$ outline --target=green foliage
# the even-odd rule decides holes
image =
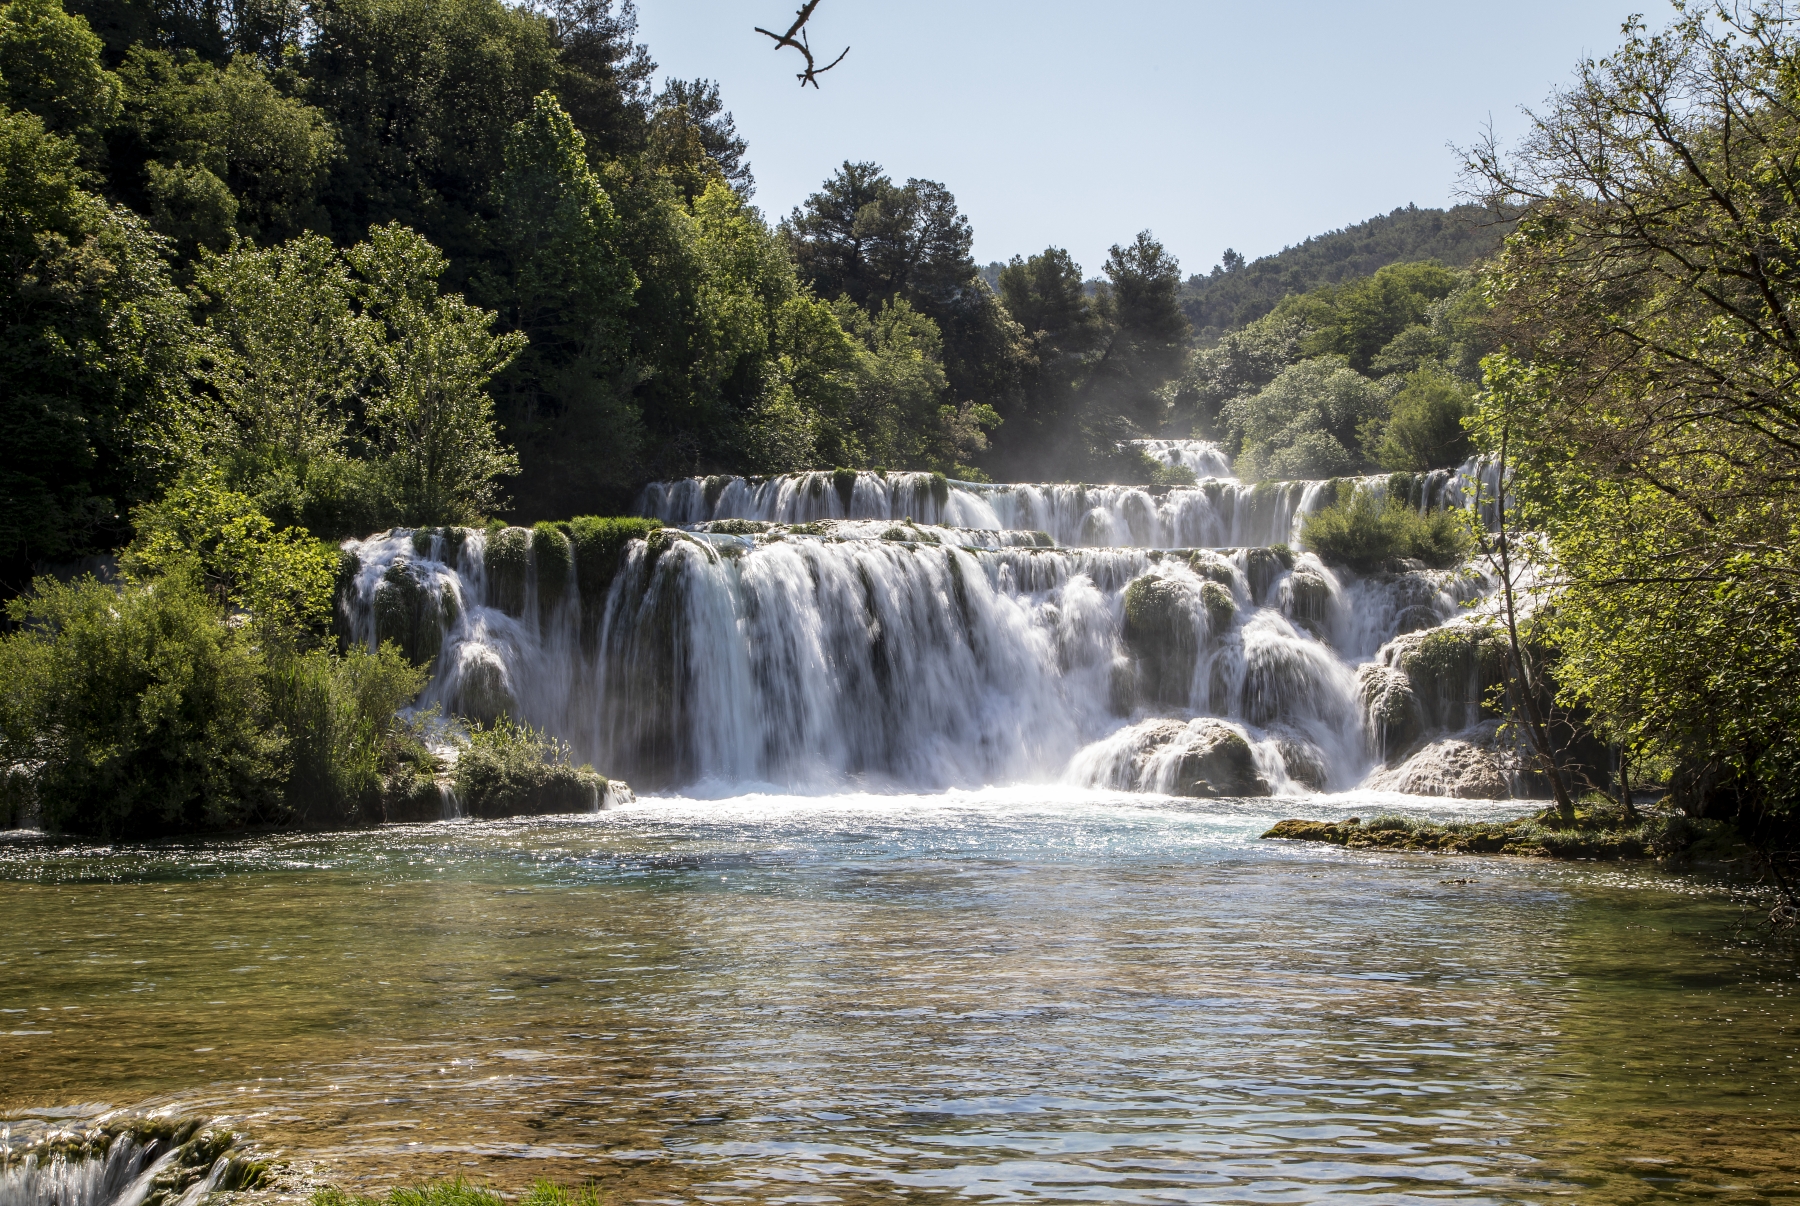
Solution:
[[[1429,261],[1388,265],[1370,276],[1337,286],[1328,286],[1282,301],[1275,314],[1300,318],[1310,329],[1303,348],[1309,355],[1334,354],[1343,356],[1353,369],[1367,370],[1375,357],[1397,337],[1426,320],[1431,304],[1449,296],[1464,280],[1463,274]]]
[[[428,680],[426,670],[413,666],[395,645],[383,643],[375,653],[353,647],[341,656],[330,650],[280,651],[271,655],[265,676],[273,717],[288,738],[287,751],[292,767],[283,787],[283,800],[293,820],[302,824],[356,824],[386,820],[390,809],[409,815],[419,810],[407,806],[420,795],[436,802],[435,763],[416,727],[398,716],[398,710],[413,702]]]
[[[125,92],[123,119],[110,140],[109,172],[123,198],[152,215],[158,228],[192,251],[197,245],[223,251],[235,232],[268,239],[288,238],[327,223],[316,200],[341,152],[336,135],[324,113],[282,89],[268,71],[248,58],[237,58],[222,67],[193,56],[140,45],[132,48],[118,70]]]
[[[321,634],[329,626],[339,551],[298,528],[277,529],[247,496],[228,490],[212,479],[184,479],[154,503],[139,507],[132,517],[138,535],[120,561],[129,573],[146,580],[178,572],[189,564],[221,601],[246,612],[267,630]]]
[[[6,107],[35,114],[49,130],[93,144],[119,112],[122,88],[118,79],[102,67],[100,42],[82,17],[65,13],[61,0],[10,0],[0,8],[0,86]]]
[[[1369,276],[1389,264],[1434,260],[1449,267],[1466,267],[1490,255],[1511,228],[1511,222],[1497,222],[1488,207],[1471,204],[1444,210],[1407,206],[1350,227],[1315,236],[1275,254],[1247,263],[1233,252],[1207,276],[1190,276],[1182,289],[1182,305],[1197,332],[1208,342],[1263,318],[1285,297]]]
[[[35,789],[46,829],[112,838],[131,838],[276,821],[286,817],[280,790],[287,768],[286,739],[277,731],[263,680],[264,660],[246,630],[233,628],[193,574],[175,568],[150,586],[108,587],[88,578],[71,586],[40,578],[29,594],[9,604],[8,615],[21,629],[0,638],[0,735],[6,764],[34,766]]]
[[[1391,402],[1391,415],[1385,424],[1367,431],[1372,436],[1379,429],[1379,438],[1364,441],[1373,445],[1374,458],[1385,470],[1419,472],[1456,466],[1469,456],[1473,447],[1462,422],[1471,412],[1472,390],[1440,370],[1426,366],[1409,373]]]
[[[1422,513],[1394,498],[1378,499],[1373,492],[1360,490],[1335,504],[1308,515],[1302,524],[1301,543],[1324,558],[1362,573],[1377,570],[1394,558],[1414,559],[1434,568],[1446,568],[1457,563],[1471,549],[1471,540],[1462,514],[1440,509]]]
[[[125,536],[122,511],[152,495],[191,447],[189,378],[194,336],[185,300],[171,278],[162,243],[141,219],[86,192],[73,143],[46,132],[35,114],[0,112],[0,431],[0,559],[64,558],[116,544]]]
[[[629,484],[643,439],[640,416],[618,371],[628,349],[626,317],[639,281],[622,253],[620,220],[587,158],[585,139],[549,92],[535,98],[531,115],[514,126],[504,149],[504,170],[494,186],[498,239],[496,268],[477,277],[478,294],[496,306],[506,324],[526,334],[530,344],[496,384],[501,406],[510,419],[509,433],[522,450],[528,479],[554,479],[557,492],[527,499],[538,506],[555,507],[562,500]]]
[[[501,817],[547,813],[588,811],[598,806],[607,781],[587,766],[574,767],[568,745],[539,730],[501,716],[490,726],[473,726],[468,746],[459,753],[455,771],[455,788],[466,814],[479,817]]]
[[[493,418],[494,406],[482,387],[517,355],[527,341],[519,332],[492,333],[493,314],[469,305],[460,295],[439,295],[438,279],[448,265],[441,253],[420,235],[397,224],[371,229],[368,241],[346,251],[345,258],[360,277],[366,315],[378,324],[372,389],[365,401],[366,420],[378,452],[384,498],[399,521],[409,526],[470,523],[496,507],[500,499],[498,478],[518,470],[517,456],[500,442]]]
[[[1790,387],[1800,345],[1789,318],[1800,299],[1792,272],[1797,197],[1783,167],[1800,147],[1795,121],[1795,26],[1776,6],[1681,11],[1669,29],[1653,34],[1634,21],[1614,55],[1581,63],[1577,83],[1549,99],[1513,160],[1486,153],[1477,164],[1497,189],[1532,206],[1488,278],[1503,351],[1491,358],[1475,424],[1483,446],[1504,452],[1513,475],[1514,521],[1545,534],[1555,583],[1554,618],[1563,702],[1591,710],[1601,731],[1640,758],[1672,762],[1677,799],[1693,814],[1731,816],[1765,848],[1792,847],[1791,820],[1800,809],[1800,692],[1800,597],[1793,588],[1800,570],[1800,420]]]
[[[1379,390],[1338,356],[1324,356],[1290,365],[1258,393],[1229,400],[1220,411],[1220,423],[1242,447],[1235,469],[1245,480],[1317,479],[1347,475],[1360,467],[1360,458],[1350,450],[1355,447],[1357,430],[1386,410]]]

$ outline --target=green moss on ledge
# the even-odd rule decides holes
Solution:
[[[1380,816],[1366,822],[1354,817],[1338,823],[1289,818],[1274,825],[1262,838],[1327,843],[1354,849],[1380,849],[1462,854],[1498,854],[1548,858],[1602,860],[1684,858],[1714,861],[1730,858],[1741,849],[1731,828],[1718,822],[1691,819],[1679,813],[1659,811],[1627,815],[1609,802],[1578,810],[1575,821],[1565,821],[1552,810],[1504,822],[1438,822],[1397,815]]]

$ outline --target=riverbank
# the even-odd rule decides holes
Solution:
[[[1285,818],[1262,835],[1264,839],[1327,843],[1354,849],[1404,850],[1452,854],[1491,854],[1583,860],[1674,860],[1715,864],[1752,859],[1753,854],[1728,823],[1690,818],[1679,812],[1660,810],[1626,812],[1613,802],[1578,809],[1573,820],[1560,817],[1554,808],[1507,821],[1443,822],[1390,813],[1365,821],[1356,817],[1334,822]]]

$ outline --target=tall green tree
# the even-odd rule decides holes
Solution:
[[[194,333],[186,299],[173,282],[164,244],[140,218],[87,192],[74,142],[47,132],[36,114],[0,111],[0,430],[0,556],[17,586],[18,567],[39,558],[66,558],[111,547],[125,538],[128,507],[148,498],[176,472],[189,444]]]
[[[623,254],[621,222],[586,156],[585,140],[552,94],[538,96],[531,116],[516,124],[504,152],[505,169],[495,187],[497,262],[476,281],[477,296],[497,309],[504,324],[528,336],[528,348],[495,383],[504,427],[521,454],[520,506],[539,514],[571,513],[633,483],[643,436],[642,423],[630,394],[628,314],[638,282]]]
[[[1506,446],[1525,523],[1546,533],[1553,553],[1564,699],[1591,708],[1605,730],[1634,753],[1662,755],[1678,765],[1677,794],[1692,810],[1737,816],[1752,834],[1800,805],[1800,713],[1791,684],[1800,673],[1800,426],[1800,223],[1800,29],[1781,5],[1755,4],[1740,9],[1686,10],[1661,34],[1633,21],[1615,54],[1581,63],[1575,84],[1552,97],[1515,153],[1479,146],[1471,158],[1502,199],[1531,207],[1488,280],[1501,344],[1478,415],[1486,446]]]

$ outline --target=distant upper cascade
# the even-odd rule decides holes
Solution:
[[[1156,487],[1050,483],[976,484],[919,472],[819,471],[759,478],[720,475],[651,483],[638,498],[636,513],[678,526],[731,518],[793,524],[837,519],[908,520],[957,528],[1042,531],[1064,547],[1218,548],[1297,543],[1304,516],[1341,498],[1345,491],[1369,491],[1386,498],[1399,479],[1408,503],[1422,509],[1471,506],[1479,484],[1483,498],[1492,498],[1498,473],[1491,461],[1475,458],[1454,469],[1411,474],[1249,484],[1228,476],[1211,476],[1193,486]],[[1143,441],[1146,450],[1171,464],[1226,463],[1226,458],[1208,441]]]

